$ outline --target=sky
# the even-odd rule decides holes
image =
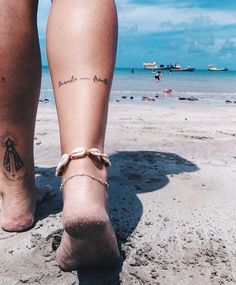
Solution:
[[[119,35],[116,67],[138,67],[142,68],[143,62],[150,61],[155,61],[159,64],[166,64],[178,62],[185,66],[189,65],[198,68],[207,68],[208,64],[213,63],[220,67],[226,67],[236,70],[236,0],[129,0],[116,0],[119,23]],[[39,6],[38,21],[39,33],[42,55],[43,64],[46,65],[45,38],[46,23],[48,14],[50,7],[50,1],[41,0]]]

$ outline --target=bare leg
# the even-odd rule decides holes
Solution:
[[[3,229],[10,231],[21,231],[31,227],[34,219],[35,203],[34,167],[33,158],[33,139],[36,113],[41,77],[41,66],[36,21],[38,0],[29,0],[16,1],[0,0],[0,51],[1,65],[0,83],[1,87],[0,92],[0,194],[2,200],[1,225]]]
[[[116,12],[114,2],[110,0],[54,0],[49,19],[47,35],[47,48],[50,67],[55,94],[60,128],[62,153],[69,153],[74,149],[81,146],[86,148],[97,147],[103,152],[109,95],[113,74],[116,50],[117,28]],[[107,211],[107,192],[102,185],[86,177],[76,177],[69,181],[63,190],[64,204],[62,220],[65,230],[62,241],[58,251],[58,262],[61,267],[68,270],[83,266],[115,263],[119,255],[116,240]],[[64,174],[65,178],[80,172],[88,173],[105,180],[107,179],[107,170],[102,164],[95,165],[94,160],[87,158],[72,161]]]

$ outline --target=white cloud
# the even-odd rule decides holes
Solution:
[[[174,30],[182,30],[188,28],[199,28],[199,26],[203,26],[215,25],[219,26],[236,24],[236,19],[234,11],[225,11],[196,8],[183,7],[179,6],[173,7],[168,7],[165,5],[150,5],[144,4],[140,5],[134,4],[129,3],[129,1],[123,1],[122,5],[118,5],[118,11],[120,28],[121,32],[132,27],[137,27],[137,31],[142,34],[147,33],[166,32]]]

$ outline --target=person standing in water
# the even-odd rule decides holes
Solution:
[[[161,79],[161,71],[158,71],[155,75],[155,79],[159,82]]]

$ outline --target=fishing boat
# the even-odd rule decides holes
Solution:
[[[173,65],[170,66],[170,69],[171,73],[173,71],[184,72],[182,71],[192,72],[196,69],[195,68],[190,66],[184,67],[183,67],[179,64],[176,63],[173,67]]]
[[[215,64],[209,64],[208,67],[208,71],[228,71],[228,68],[226,67],[221,68],[217,68]]]

